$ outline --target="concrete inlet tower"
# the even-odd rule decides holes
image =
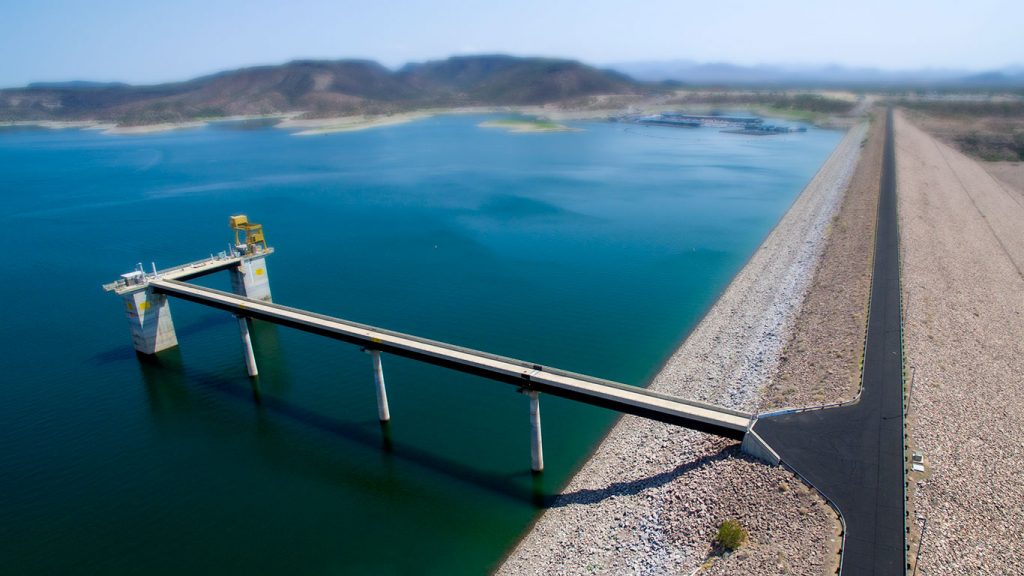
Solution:
[[[167,296],[152,289],[150,283],[155,280],[177,280],[184,281],[224,270],[230,271],[233,292],[244,297],[270,302],[271,294],[265,258],[274,251],[266,244],[261,224],[250,223],[245,215],[230,216],[229,225],[235,233],[235,242],[231,249],[198,261],[158,271],[154,263],[148,273],[140,262],[133,271],[122,275],[116,282],[103,285],[103,289],[122,296],[134,348],[142,354],[153,354],[178,345]],[[253,359],[247,320],[243,317],[238,317],[247,359]],[[255,359],[248,363],[251,375],[255,375]]]
[[[265,261],[265,255],[270,252],[263,235],[262,225],[249,222],[245,215],[230,216],[230,226],[235,232],[235,252],[244,256],[239,266],[231,269],[231,276],[232,288],[235,293],[243,296],[268,302],[272,301]]]

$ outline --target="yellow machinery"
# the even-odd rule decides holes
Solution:
[[[230,217],[230,226],[235,232],[235,246],[240,250],[244,248],[246,253],[251,254],[268,250],[267,246],[263,233],[261,224],[250,223],[245,215],[234,215]],[[242,234],[244,232],[244,242]]]

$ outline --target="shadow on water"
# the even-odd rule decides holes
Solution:
[[[132,345],[123,345],[111,348],[93,355],[90,360],[98,365],[104,365],[118,363],[127,361],[137,356],[137,353]]]
[[[175,332],[179,340],[194,336],[229,324],[233,324],[237,321],[229,314],[207,314],[198,319],[183,326],[175,326]],[[107,349],[92,356],[90,360],[99,365],[103,365],[126,361],[136,357],[140,358],[145,364],[147,361],[145,356],[137,353],[132,345],[127,344]],[[173,350],[177,353],[177,347],[160,353],[161,358]]]
[[[394,449],[392,436],[391,423],[390,421],[381,421],[380,424],[382,444],[382,449],[387,453],[393,453]]]
[[[395,441],[392,423],[367,421],[352,423],[342,421],[260,392],[258,377],[251,380],[252,386],[248,390],[231,379],[189,370],[187,378],[178,349],[171,349],[157,356],[138,355],[141,369],[153,413],[168,410],[191,411],[188,387],[194,385],[238,401],[254,403],[260,416],[260,427],[267,430],[270,417],[282,417],[368,448],[381,450],[387,457],[401,460],[518,502],[528,502],[537,508],[555,508],[567,506],[596,504],[610,497],[635,495],[646,490],[664,485],[688,473],[736,455],[739,446],[731,444],[712,454],[681,464],[670,470],[634,481],[613,483],[604,488],[583,490],[564,494],[548,494],[545,490],[543,475],[527,471],[510,475],[500,475],[486,472],[416,447]],[[516,480],[531,475],[528,485],[524,485]],[[327,466],[310,466],[330,475]],[[169,393],[174,406],[164,401]]]
[[[271,376],[267,379],[274,384],[265,389],[261,389],[259,378],[252,380],[254,384],[254,393],[258,395],[262,392],[273,394],[285,394],[290,388],[291,379],[286,376],[289,372],[288,361],[288,355],[283,353],[279,336],[279,326],[272,323],[255,320],[251,320],[249,324],[255,354],[257,358],[274,360],[270,362],[263,362],[260,368],[262,376]]]
[[[380,450],[386,457],[404,461],[518,502],[528,502],[536,508],[555,508],[567,506],[596,504],[610,497],[635,495],[645,490],[665,485],[685,474],[730,457],[737,447],[730,445],[713,454],[681,464],[670,470],[637,480],[613,483],[603,488],[583,490],[564,494],[549,494],[545,488],[544,475],[532,473],[528,470],[511,474],[494,474],[410,445],[395,441],[392,423],[371,421],[347,422],[328,416],[265,393],[261,386],[259,377],[249,379],[250,387],[240,385],[238,380],[185,368],[180,348],[175,347],[155,355],[137,354],[131,346],[116,347],[93,357],[98,362],[124,361],[133,357],[137,359],[152,414],[165,414],[175,411],[181,414],[194,413],[196,406],[189,389],[194,386],[240,402],[251,403],[256,407],[261,430],[272,430],[269,418],[280,417],[369,448]],[[234,322],[228,315],[209,315],[199,322],[191,323],[178,332],[185,337]],[[257,326],[265,330],[259,341],[277,349],[275,326],[257,322]],[[309,466],[329,475],[327,466]],[[520,482],[529,476],[528,483]]]
[[[146,389],[146,396],[151,414],[159,414],[162,410],[173,408],[166,403],[181,404],[188,402],[187,394],[184,389],[176,385],[170,385],[160,386],[167,383],[166,374],[171,373],[181,376],[182,370],[182,360],[180,348],[176,347],[164,351],[156,355],[147,355],[135,351],[132,347],[128,346],[129,354],[137,359],[143,382]]]
[[[395,440],[390,422],[375,426],[376,421],[345,422],[260,392],[258,378],[252,379],[253,385],[247,389],[231,379],[189,369],[187,376],[178,349],[171,349],[154,356],[138,355],[141,371],[152,412],[157,413],[174,410],[183,413],[194,410],[194,403],[188,389],[194,386],[237,401],[252,402],[263,417],[271,416],[284,418],[366,447],[381,450],[389,456],[418,466],[519,502],[530,502],[538,506],[544,503],[543,494],[537,495],[537,485],[525,487],[513,481],[518,475],[499,475],[483,471],[459,462]]]

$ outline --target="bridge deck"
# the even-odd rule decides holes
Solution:
[[[144,273],[146,282],[135,284],[128,284],[122,280],[102,285],[105,291],[113,291],[119,295],[127,292],[131,292],[145,288],[151,280],[158,278],[168,280],[188,280],[218,272],[236,266],[249,259],[268,256],[275,251],[271,246],[264,250],[255,254],[225,255],[212,255],[208,258],[151,273]]]
[[[348,321],[281,305],[254,300],[233,294],[166,278],[150,280],[148,286],[156,292],[228,311],[235,314],[307,331],[361,346],[442,366],[530,389],[735,439],[742,439],[753,415],[721,407],[677,398],[636,387],[547,367]]]

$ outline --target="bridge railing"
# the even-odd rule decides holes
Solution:
[[[579,380],[615,389],[636,393],[651,397],[741,417],[749,418],[752,414],[699,401],[680,398],[675,396],[588,375],[569,371],[440,341],[339,318],[277,303],[270,304],[245,298],[237,295],[210,288],[202,287],[203,291],[212,292],[235,299],[248,300],[256,304],[268,306],[296,314],[319,319],[328,322],[340,322],[352,328],[413,341],[418,343],[476,356],[521,367],[525,371],[535,371]],[[166,282],[173,284],[182,284],[190,288],[194,286],[171,280]]]

